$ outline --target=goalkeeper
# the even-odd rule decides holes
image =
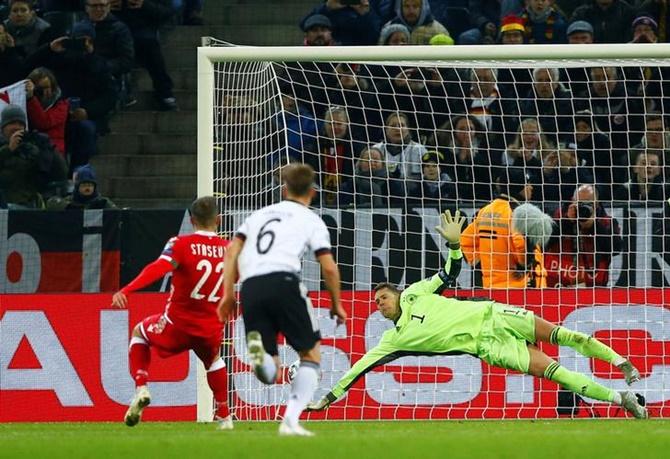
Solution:
[[[640,373],[630,362],[593,337],[555,325],[535,315],[530,311],[485,299],[460,299],[441,296],[441,292],[454,282],[460,271],[462,255],[459,244],[461,228],[465,218],[456,210],[454,217],[447,211],[442,216],[441,226],[435,228],[449,243],[449,256],[445,268],[430,278],[412,284],[402,292],[387,282],[375,286],[375,302],[384,317],[394,322],[395,327],[386,331],[377,346],[367,352],[339,381],[325,397],[307,407],[312,410],[322,410],[341,397],[362,376],[375,367],[386,364],[404,355],[419,355],[470,354],[483,360],[490,365],[518,371],[553,381],[580,395],[622,406],[636,418],[648,418],[647,410],[639,404],[636,396],[632,391],[619,392],[600,385],[584,375],[567,369],[541,351],[535,343],[542,342],[571,347],[586,357],[593,357],[613,364],[622,371],[628,384],[639,381]]]

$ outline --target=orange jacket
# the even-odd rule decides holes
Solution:
[[[546,271],[544,267],[542,253],[538,246],[534,248],[533,266],[527,268],[526,256],[527,252],[524,235],[512,230],[512,205],[509,200],[502,198],[497,198],[480,210],[471,224],[466,227],[461,236],[461,249],[467,261],[473,266],[480,262],[484,288],[509,288],[546,287]]]

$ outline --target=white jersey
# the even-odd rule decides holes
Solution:
[[[265,207],[252,213],[237,230],[236,236],[244,239],[245,243],[238,260],[239,275],[241,282],[251,277],[278,272],[286,272],[299,273],[301,269],[301,259],[307,247],[317,256],[331,251],[330,236],[326,226],[322,219],[311,211],[308,207],[294,201],[286,200],[279,203]]]

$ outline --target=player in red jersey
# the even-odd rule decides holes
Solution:
[[[225,249],[230,242],[219,237],[216,232],[220,222],[216,199],[212,197],[202,197],[193,202],[190,208],[191,219],[195,233],[174,237],[169,240],[158,259],[146,266],[137,277],[113,296],[112,307],[125,308],[128,304],[127,294],[151,284],[172,271],[172,287],[164,313],[147,317],[134,327],[129,346],[130,371],[136,385],[136,393],[125,416],[125,423],[129,426],[135,426],[140,420],[143,409],[150,404],[151,398],[147,385],[150,356],[150,347],[155,348],[160,356],[167,357],[192,349],[207,369],[207,379],[216,403],[215,420],[219,421],[219,428],[226,430],[234,428],[227,401],[227,370],[219,351],[223,335],[223,326],[218,318],[216,310],[222,291]]]

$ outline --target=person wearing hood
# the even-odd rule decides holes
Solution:
[[[389,22],[393,24],[404,24],[411,33],[416,28],[420,26],[432,25],[433,30],[437,33],[449,34],[446,28],[438,21],[433,17],[428,0],[396,0],[395,8],[396,17]]]
[[[98,184],[94,170],[90,165],[84,165],[76,169],[74,173],[74,189],[72,194],[64,198],[56,197],[51,198],[47,203],[47,210],[66,210],[89,209],[113,209],[117,206],[108,198],[101,195],[98,189]]]
[[[530,203],[522,203],[531,198],[533,186],[529,183],[529,177],[520,169],[511,167],[506,170],[506,177],[501,176],[496,185],[499,194],[492,202],[480,209],[473,221],[466,228],[461,235],[460,245],[466,261],[473,266],[479,264],[484,288],[498,289],[534,287],[539,288],[546,287],[546,272],[544,265],[542,252],[552,233],[552,218]]]
[[[37,50],[40,45],[47,41],[49,37],[47,31],[50,27],[50,24],[44,20],[36,16],[34,8],[34,2],[31,0],[9,0],[9,17],[4,23],[6,30],[13,38],[15,42],[15,46],[20,49],[23,56],[28,56]]]

